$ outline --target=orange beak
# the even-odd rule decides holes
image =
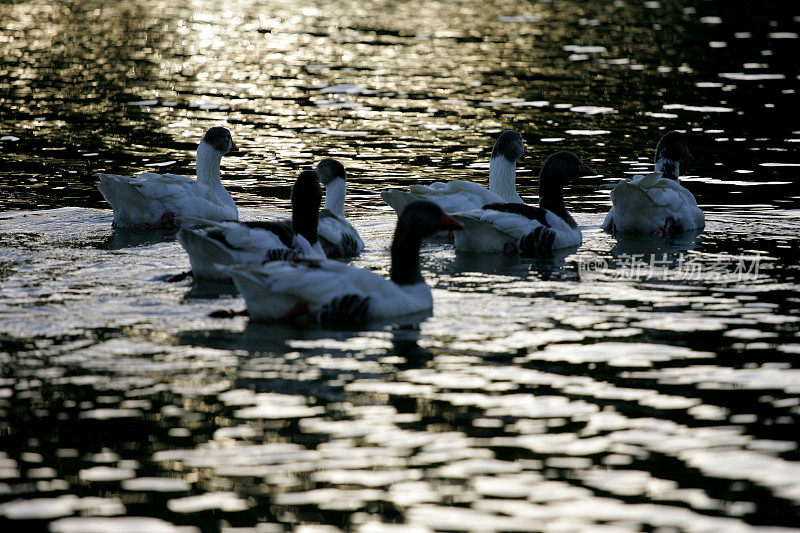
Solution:
[[[451,230],[459,230],[465,228],[462,224],[452,217],[443,211],[440,224],[442,229]]]
[[[579,176],[591,176],[598,175],[598,173],[591,168],[582,161],[580,161],[579,164]]]

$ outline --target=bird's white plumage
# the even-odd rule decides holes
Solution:
[[[520,214],[497,211],[489,209],[476,209],[451,215],[465,226],[463,230],[455,233],[455,246],[457,250],[466,252],[497,253],[504,252],[507,243],[515,243],[532,232],[543,224],[537,220],[530,219]],[[577,228],[573,228],[563,219],[548,210],[545,217],[551,230],[555,232],[552,248],[554,250],[580,245],[582,241],[581,231]]]
[[[160,174],[145,172],[136,177],[131,177],[112,174],[99,174],[98,188],[113,209],[115,224],[119,227],[144,226],[155,224],[166,213],[172,213],[175,217],[184,216],[200,217],[217,221],[238,220],[238,211],[232,198],[222,185],[220,181],[219,171],[222,154],[204,141],[200,142],[197,153],[198,180],[172,174]]]
[[[516,176],[516,163],[508,161],[504,156],[498,156],[491,159],[490,164],[490,189],[469,181],[459,180],[444,182],[437,182],[427,185],[415,184],[410,186],[408,190],[390,189],[381,191],[382,199],[399,214],[408,203],[419,200],[427,200],[436,203],[447,213],[477,209],[488,203],[507,202],[523,203],[521,197],[517,194],[515,182]]]
[[[429,200],[434,202],[447,212],[463,211],[480,208],[487,203],[504,202],[503,198],[478,184],[466,181],[451,181],[449,182],[436,182],[429,185],[411,185],[409,189],[410,193],[420,199]]]
[[[603,229],[610,231],[613,225],[619,233],[652,233],[662,229],[667,218],[671,218],[682,231],[701,229],[706,225],[704,215],[691,192],[682,186],[675,180],[663,177],[661,173],[657,172],[621,180],[610,193],[613,206],[602,225]]]
[[[336,176],[332,178],[326,175],[325,186],[325,208],[320,213],[318,223],[318,235],[327,254],[331,257],[352,257],[364,250],[364,244],[356,228],[344,217],[344,207],[346,195],[346,182],[343,176]],[[318,174],[330,172],[330,165],[324,169],[320,169],[326,162],[330,162],[334,160],[324,160],[318,167]]]
[[[411,285],[399,285],[373,272],[330,260],[325,260],[313,265],[283,261],[272,262],[259,266],[249,265],[219,266],[228,273],[246,300],[250,317],[259,319],[274,320],[283,317],[298,304],[306,304],[310,313],[316,313],[333,300],[351,294],[370,298],[365,316],[370,319],[404,315],[432,309],[432,297],[429,287],[423,282]]]
[[[219,265],[252,264],[259,265],[268,259],[270,252],[274,250],[295,251],[298,258],[313,259],[324,259],[325,256],[318,244],[315,248],[301,235],[295,234],[291,246],[286,246],[274,232],[264,228],[252,227],[236,222],[217,222],[210,220],[191,217],[182,217],[180,222],[200,225],[204,228],[183,228],[178,233],[178,239],[189,255],[193,276],[197,278],[214,279],[224,279],[228,276],[216,267]],[[208,231],[215,231],[223,237],[224,241],[209,236]]]
[[[320,212],[318,224],[318,235],[321,241],[324,241],[323,247],[333,251],[332,256],[351,256],[362,252],[365,246],[356,229],[353,225],[342,216],[334,213],[327,209]]]
[[[170,174],[144,173],[135,178],[110,174],[99,174],[100,183],[98,188],[114,210],[114,220],[117,226],[126,227],[152,224],[158,221],[164,213],[170,212],[177,216],[186,216],[201,217],[213,220],[238,220],[238,211],[228,192],[217,190],[188,177]]]

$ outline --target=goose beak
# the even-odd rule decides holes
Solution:
[[[451,230],[459,230],[464,228],[463,225],[448,214],[443,211],[440,224],[442,229]]]
[[[686,159],[689,161],[695,161],[695,157],[687,149],[686,154]]]
[[[228,153],[239,152],[239,149],[237,145],[232,141],[231,142],[231,147]]]
[[[592,176],[597,175],[599,174],[582,161],[580,161],[579,164],[579,176]]]

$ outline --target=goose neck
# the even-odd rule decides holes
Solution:
[[[198,147],[197,153],[196,172],[198,180],[208,186],[217,185],[221,186],[220,175],[220,166],[222,154],[203,140]]]
[[[420,269],[419,262],[419,258],[421,243],[421,238],[408,232],[406,229],[398,226],[395,233],[391,249],[391,260],[390,279],[398,285],[409,285],[424,282]]]
[[[318,220],[319,214],[318,210],[319,204],[312,206],[300,204],[302,205],[292,205],[292,227],[296,233],[303,236],[311,245],[315,244],[318,239]]]
[[[578,225],[573,218],[568,212],[565,205],[563,193],[563,186],[543,183],[540,182],[540,188],[539,207],[547,210],[560,217],[572,227],[574,228]]]
[[[336,178],[325,185],[325,203],[324,207],[336,215],[344,216],[344,207],[346,192],[346,182],[340,178]]]
[[[679,182],[679,168],[680,162],[663,157],[661,157],[655,161],[655,171],[661,173],[665,177]]]
[[[504,156],[500,155],[495,157],[491,158],[489,172],[489,190],[502,198],[508,202],[522,202],[516,190],[516,162],[509,161]]]

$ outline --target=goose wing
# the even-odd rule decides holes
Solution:
[[[665,220],[670,217],[684,230],[702,228],[704,224],[704,216],[691,192],[674,180],[662,177],[659,172],[645,175],[638,175],[628,180],[621,180],[612,191],[613,215],[609,214],[603,226],[610,225],[609,217],[613,217],[614,223],[619,231],[640,231],[647,232],[654,231],[663,226]]]
[[[499,202],[505,202],[501,197],[482,186],[472,182],[460,180],[445,182],[435,182],[429,185],[410,185],[409,192],[417,198],[433,201],[448,213],[477,209],[488,203]]]

